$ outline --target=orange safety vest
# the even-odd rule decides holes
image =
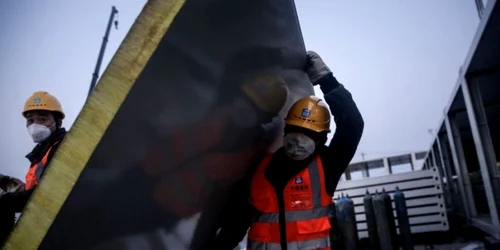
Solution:
[[[328,216],[329,208],[332,202],[332,197],[326,193],[325,181],[322,162],[319,155],[309,165],[309,166],[293,177],[286,185],[283,196],[284,200],[284,211],[279,210],[279,202],[274,188],[270,182],[265,178],[265,171],[272,157],[271,153],[262,162],[258,168],[251,182],[251,186],[250,203],[261,213],[251,225],[248,235],[248,245],[247,249],[256,250],[264,249],[269,250],[282,250],[280,237],[286,237],[280,233],[280,226],[284,226],[286,234],[287,250],[311,249],[316,249],[327,250],[331,249],[330,243],[329,232],[331,227]],[[284,225],[280,224],[280,212],[284,213],[284,221]]]
[[[27,173],[25,177],[25,191],[30,190],[34,188],[38,183],[44,170],[48,163],[48,157],[53,147],[59,143],[60,142],[57,142],[49,148],[41,160],[41,161],[33,163]]]

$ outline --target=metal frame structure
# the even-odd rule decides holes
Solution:
[[[500,241],[500,192],[495,190],[500,190],[500,173],[496,165],[497,161],[485,110],[485,106],[480,88],[481,83],[480,78],[495,74],[500,74],[500,11],[500,3],[496,0],[489,0],[487,6],[479,12],[481,20],[464,64],[460,69],[457,82],[452,92],[452,97],[444,111],[444,116],[438,133],[425,157],[424,170],[437,166],[443,175],[445,195],[459,194],[460,201],[452,201],[457,195],[447,198],[448,202],[456,212],[466,218],[467,222],[487,233]],[[464,147],[456,119],[457,113],[465,111],[468,119],[478,163],[490,215],[489,221],[479,216],[476,208],[464,152]],[[453,105],[458,102],[463,103],[465,110],[454,110]],[[457,183],[451,171],[455,170]],[[448,148],[444,145],[443,140],[447,140]],[[451,154],[452,162],[448,161]]]
[[[361,171],[363,178],[369,178],[370,174],[369,170],[378,169],[384,168],[385,174],[393,174],[393,167],[396,166],[406,164],[410,164],[411,171],[418,170],[421,166],[418,165],[418,160],[423,160],[426,156],[427,152],[421,151],[422,152],[417,152],[387,157],[365,161],[359,162],[351,163],[344,173],[344,177],[343,181],[348,181],[352,180],[351,173],[357,171]]]
[[[404,192],[406,201],[411,229],[412,233],[448,231],[449,227],[448,218],[444,198],[444,192],[439,172],[436,167],[430,169],[406,172],[406,173],[395,174],[358,180],[340,182],[333,197],[338,198],[342,196],[347,196],[351,198],[354,204],[358,234],[359,238],[368,238],[368,233],[363,198],[368,190],[371,194],[379,193],[384,191],[392,197],[393,192],[398,188]],[[393,216],[397,217],[396,211]]]

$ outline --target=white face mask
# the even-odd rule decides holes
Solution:
[[[285,135],[283,143],[284,147],[285,153],[288,157],[294,160],[303,160],[310,156],[315,150],[316,143],[309,137],[301,133],[290,133]]]
[[[50,128],[40,124],[33,123],[27,127],[29,133],[35,143],[39,143],[44,141],[45,140],[51,135],[51,131]]]

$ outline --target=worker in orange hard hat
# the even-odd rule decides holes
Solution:
[[[65,116],[60,103],[55,97],[44,91],[38,91],[28,98],[24,105],[22,114],[26,120],[26,124],[28,132],[33,141],[36,145],[34,148],[26,157],[30,162],[31,166],[28,170],[24,183],[9,176],[11,184],[15,183],[15,187],[11,187],[11,192],[4,193],[0,198],[0,216],[7,215],[10,219],[10,215],[22,211],[26,204],[34,189],[39,182],[45,170],[65,135],[66,131],[62,126],[62,121]],[[6,238],[13,226],[13,221],[4,221],[2,216],[0,223],[1,227],[0,238],[0,246]],[[7,177],[3,177],[4,182]]]
[[[285,119],[285,134],[282,147],[272,154],[268,154],[248,176],[246,183],[242,184],[239,190],[235,190],[226,207],[226,211],[220,219],[220,231],[210,244],[210,249],[233,249],[244,236],[249,228],[247,249],[257,250],[262,249],[330,249],[343,248],[339,246],[331,246],[329,235],[331,227],[328,216],[329,209],[337,183],[354,155],[361,137],[364,126],[363,119],[350,94],[336,79],[318,54],[314,52],[308,52],[306,70],[313,85],[320,85],[326,102],[315,96],[305,96],[294,103]],[[330,128],[331,117],[330,110],[333,115],[336,126],[336,131],[329,145],[325,146]]]

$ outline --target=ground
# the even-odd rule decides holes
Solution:
[[[481,250],[486,249],[483,243],[478,241],[473,241],[475,242],[459,242],[447,244],[440,244],[428,246],[422,245],[416,245],[414,250],[426,250],[430,249],[437,250]]]

